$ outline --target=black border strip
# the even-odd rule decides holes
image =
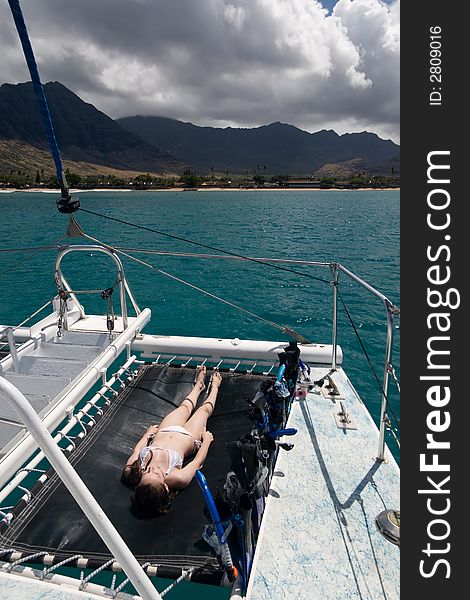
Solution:
[[[463,145],[468,119],[464,106],[466,99],[468,25],[459,5],[435,0],[423,2],[406,2],[401,5],[401,263],[401,316],[402,444],[401,484],[403,528],[402,537],[401,596],[404,600],[458,598],[467,586],[464,563],[468,523],[464,510],[467,465],[458,463],[460,457],[467,458],[462,443],[468,436],[466,424],[466,373],[468,369],[465,349],[466,333],[469,329],[465,313],[467,268],[466,169],[467,152]],[[444,445],[438,448],[430,446],[430,436]],[[447,401],[442,400],[447,392],[451,395]]]

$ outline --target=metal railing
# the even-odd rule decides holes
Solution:
[[[314,267],[327,268],[331,271],[332,277],[331,283],[333,288],[332,345],[331,368],[337,370],[338,334],[338,293],[339,279],[341,272],[350,278],[376,297],[383,303],[386,315],[387,331],[385,349],[385,361],[381,394],[381,406],[379,428],[379,442],[377,454],[377,460],[381,461],[385,460],[385,433],[388,421],[387,413],[389,378],[392,369],[391,358],[393,342],[393,334],[394,316],[399,314],[399,309],[383,294],[364,280],[338,262],[331,262],[311,261],[292,259],[281,259],[229,256],[191,253],[164,252],[142,249],[126,248],[128,251],[189,258],[205,258],[225,260],[255,260],[259,262],[276,263]],[[101,252],[111,257],[114,261],[118,270],[118,281],[121,304],[121,310],[124,327],[127,327],[128,320],[127,315],[126,291],[138,315],[140,310],[128,285],[124,273],[122,262],[115,252],[109,248],[97,245],[82,245],[80,246],[69,246],[61,248],[56,259],[56,280],[70,295],[72,300],[78,308],[81,317],[85,316],[83,308],[64,277],[61,270],[61,262],[64,256],[71,252]]]
[[[393,341],[393,334],[394,316],[399,314],[399,309],[384,295],[345,267],[338,263],[334,263],[335,267],[335,272],[339,270],[358,283],[367,290],[381,300],[385,308],[387,324],[387,331],[385,353],[385,361],[382,390],[381,391],[381,409],[380,418],[379,441],[377,456],[377,460],[381,461],[385,461],[385,431],[388,420],[387,413],[389,382],[389,376],[392,367],[391,360]],[[334,325],[334,335],[333,346],[336,347],[336,325]],[[335,293],[334,298],[335,307],[334,309],[336,322],[336,309],[337,297]],[[338,284],[338,276],[336,276],[334,286],[334,292]],[[334,361],[331,368],[334,368]]]
[[[140,315],[140,310],[126,279],[123,266],[121,261],[117,254],[107,247],[96,245],[75,245],[62,247],[59,251],[56,259],[55,268],[55,279],[58,286],[66,291],[79,310],[80,318],[85,318],[85,314],[84,310],[72,288],[68,283],[63,274],[61,268],[62,259],[68,254],[74,252],[100,252],[110,256],[115,263],[118,271],[117,282],[119,292],[121,308],[121,313],[124,330],[128,325],[128,313],[127,309],[126,292],[129,297],[136,314]]]
[[[102,405],[109,403],[108,396],[118,393],[112,388],[116,383],[121,381],[121,377],[129,371],[136,361],[136,355],[128,356],[126,361],[110,379],[106,380],[100,388],[87,403],[75,412],[71,410],[68,414],[66,423],[61,428],[58,432],[52,434],[54,442],[59,443],[62,438],[68,439],[68,434],[79,424],[83,427],[84,422],[87,417],[91,420],[91,410],[95,410],[95,416],[102,409]],[[34,471],[41,472],[43,471],[35,469],[44,458],[44,453],[40,450],[27,464],[20,468],[9,482],[0,491],[0,505],[29,474]],[[103,379],[106,379],[106,369],[103,372]],[[87,433],[86,429],[79,436],[83,436]]]
[[[217,255],[213,254],[161,251],[148,249],[130,248],[119,248],[119,250],[125,250],[129,252],[189,258],[199,258],[239,261],[254,260],[260,262],[290,265],[300,265],[311,267],[329,268],[332,274],[333,298],[332,337],[332,347],[331,368],[337,370],[337,351],[338,347],[337,338],[338,313],[337,308],[339,277],[341,272],[350,278],[383,302],[386,314],[387,330],[385,352],[385,362],[381,395],[381,408],[380,417],[379,440],[377,455],[377,460],[385,461],[385,432],[388,421],[387,410],[389,382],[389,375],[392,369],[391,358],[393,342],[393,334],[394,316],[399,314],[399,309],[383,294],[364,280],[338,262],[327,262],[290,259],[232,256]]]
[[[108,368],[126,347],[128,341],[133,340],[150,319],[152,312],[148,309],[144,309],[131,326],[118,335],[84,371],[80,374],[78,379],[74,380],[73,386],[65,389],[60,395],[60,399],[47,415],[43,418],[43,422],[50,431],[58,426],[63,419],[69,406],[74,406],[102,376],[103,370]],[[8,450],[7,454],[2,458],[0,470],[0,489],[24,462],[25,456],[29,456],[35,445],[30,436],[24,436],[15,446]]]

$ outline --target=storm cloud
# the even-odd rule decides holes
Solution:
[[[59,0],[22,0],[21,4],[43,81],[58,80],[112,118],[140,114],[172,117],[202,125],[223,126],[255,126],[277,121],[294,124],[306,130],[335,129],[338,133],[367,130],[378,133],[382,137],[399,141],[399,0],[387,4],[379,0],[338,0],[331,13],[315,0],[81,0],[74,2]],[[30,80],[8,6],[3,2],[0,6],[0,48],[2,55],[0,82],[15,83]]]

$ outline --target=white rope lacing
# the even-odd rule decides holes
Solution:
[[[184,580],[188,580],[194,570],[194,567],[192,567],[187,570],[182,570],[182,575],[178,578],[164,590],[160,593],[160,596],[163,597],[169,592],[177,585]]]
[[[41,577],[41,580],[44,580],[48,574],[49,574],[63,566],[69,563],[84,557],[80,554],[76,554],[65,559],[48,568],[44,567]]]

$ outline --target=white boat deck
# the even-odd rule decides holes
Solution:
[[[109,337],[106,333],[98,334],[87,334],[80,332],[64,331],[62,337],[54,337],[46,342],[38,342],[26,353],[20,355],[18,370],[12,366],[4,372],[3,376],[23,393],[38,414],[42,417],[55,406],[56,400],[70,387],[73,382],[99,355],[109,343]],[[15,412],[6,401],[0,399],[0,449],[4,448],[18,433],[25,431],[23,424]]]
[[[124,328],[121,316],[115,319],[115,327],[111,339],[106,328],[106,317],[92,315],[79,319],[70,319],[69,329],[63,331],[61,336],[57,336],[57,325],[52,316],[47,318],[30,330],[31,334],[16,350],[17,358],[16,363],[9,354],[0,361],[0,375],[20,390],[40,417],[44,421],[85,376],[100,361],[100,369],[107,367],[116,357],[116,352],[112,351],[104,364],[100,358],[114,342],[126,331],[132,332],[130,339],[136,334],[133,325],[137,322],[137,317],[128,317],[128,329]],[[28,434],[22,421],[7,401],[0,398],[0,463]],[[47,426],[57,425],[66,414],[67,406]],[[86,388],[82,390],[83,395],[100,376],[99,372],[93,374]],[[41,329],[41,323],[46,324]]]
[[[246,598],[254,600],[399,600],[399,547],[384,538],[377,529],[374,518],[385,509],[399,510],[399,468],[388,451],[388,462],[377,462],[378,430],[343,370],[339,368],[331,377],[342,395],[334,401],[320,393],[310,392],[294,401],[288,424],[298,430],[297,435],[285,439],[296,444],[290,452],[280,451],[266,506]],[[111,344],[109,334],[89,331],[106,325],[98,316],[74,323],[60,338],[52,337],[20,356],[20,368],[4,370],[4,376],[21,390],[42,418]],[[22,426],[6,406],[0,406],[0,437],[12,426],[14,435]],[[149,354],[163,350],[158,346],[169,340],[144,337],[134,342],[138,349]],[[357,429],[339,429],[334,416],[341,410],[340,400],[355,422]],[[207,344],[217,345],[217,357],[234,352],[231,340],[207,340]],[[257,355],[268,362],[278,349],[278,344],[264,342],[264,354],[257,348]],[[315,381],[326,375],[330,366],[317,364],[311,371],[311,380]],[[315,346],[301,354],[306,361],[310,351],[313,361],[329,349]],[[83,596],[62,589],[56,598],[78,598]],[[31,586],[31,598],[39,598],[45,590]],[[200,341],[193,340],[190,345],[199,348]],[[174,344],[181,346],[181,339],[175,339]],[[11,584],[3,579],[0,587]]]
[[[295,448],[288,452],[281,450],[272,482],[253,565],[253,569],[247,597],[253,600],[350,600],[397,600],[399,596],[399,547],[382,537],[375,524],[375,517],[385,509],[399,510],[399,469],[392,456],[386,463],[377,463],[378,430],[341,369],[332,377],[344,397],[343,404],[356,421],[357,429],[344,431],[337,427],[333,414],[340,410],[339,402],[311,393],[296,400],[292,408],[288,426],[298,428],[298,434],[287,439],[295,443]],[[312,381],[326,374],[325,368],[312,369]]]

